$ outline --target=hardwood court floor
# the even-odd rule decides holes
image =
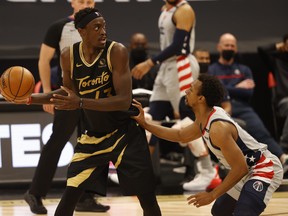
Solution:
[[[189,206],[186,201],[186,197],[189,195],[158,195],[157,198],[162,211],[162,216],[206,216],[210,215],[210,211],[212,204],[203,207],[197,208],[193,206]],[[101,203],[106,204],[111,206],[111,208],[108,212],[104,213],[81,213],[75,212],[74,216],[119,216],[142,216],[142,212],[138,202],[137,198],[132,196],[120,196],[116,197],[107,197],[98,199]],[[262,216],[288,216],[288,192],[276,192],[268,206]],[[7,200],[3,201],[0,201],[0,216],[30,216],[34,215],[30,212],[28,205],[22,200]],[[48,199],[43,201],[48,210],[48,216],[52,216],[59,201],[59,199]]]
[[[190,195],[186,192],[185,193],[179,184],[183,179],[183,174],[180,174],[173,172],[174,165],[161,165],[161,182],[157,187],[156,194],[157,192],[157,197],[163,216],[209,216],[212,204],[198,208],[187,204],[186,198]],[[107,193],[107,197],[98,197],[98,201],[103,204],[110,205],[111,209],[105,213],[81,213],[75,212],[74,216],[142,216],[142,211],[140,206],[136,197],[130,196],[122,196],[118,185],[112,184],[108,184]],[[14,185],[0,185],[0,216],[35,216],[30,211],[29,207],[23,199],[23,196],[29,185],[18,186]],[[286,180],[273,195],[273,197],[262,216],[288,216],[288,181]],[[58,185],[54,185],[49,192],[47,199],[42,201],[48,210],[47,216],[53,216],[60,197],[63,192],[65,183],[61,183]]]

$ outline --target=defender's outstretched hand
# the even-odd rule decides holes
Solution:
[[[141,126],[145,125],[146,121],[145,119],[143,107],[142,107],[141,103],[134,99],[133,98],[133,102],[132,105],[136,107],[139,111],[139,114],[136,116],[131,116],[131,118],[135,119]]]

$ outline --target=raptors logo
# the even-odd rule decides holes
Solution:
[[[263,183],[260,181],[256,181],[253,183],[253,187],[256,191],[261,192],[263,189]]]

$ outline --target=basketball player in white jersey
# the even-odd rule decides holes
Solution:
[[[198,207],[210,204],[216,199],[211,211],[213,216],[258,216],[263,212],[272,196],[281,183],[283,176],[283,169],[280,160],[267,149],[267,145],[257,141],[237,124],[219,105],[224,97],[224,90],[222,84],[216,77],[205,74],[201,74],[198,79],[193,82],[189,90],[186,91],[186,104],[193,109],[196,119],[194,123],[182,129],[174,129],[161,126],[145,121],[143,110],[139,102],[134,101],[134,105],[140,110],[140,114],[134,118],[141,126],[158,137],[169,140],[173,142],[187,142],[202,137],[205,141],[210,149],[217,157],[222,164],[229,170],[228,174],[220,185],[210,192],[201,192],[188,197],[188,203]]]
[[[158,23],[160,34],[160,45],[161,51],[158,55],[143,62],[137,65],[131,70],[132,74],[135,79],[141,79],[155,64],[161,64],[153,88],[153,92],[150,99],[149,112],[155,120],[159,121],[164,120],[167,116],[171,119],[175,119],[189,117],[194,120],[194,113],[186,108],[184,100],[185,90],[189,88],[192,81],[198,77],[199,73],[199,66],[196,59],[192,54],[195,42],[195,23],[196,23],[194,10],[186,0],[166,0],[159,18]],[[199,190],[204,190],[212,188],[216,186],[214,182],[222,182],[213,166],[208,151],[200,157],[198,153],[192,152],[199,160],[201,169],[199,169],[200,173],[193,180],[194,171],[193,156],[187,146],[184,151],[184,164],[191,173],[187,173],[188,181],[183,184],[183,188],[190,191]],[[158,140],[153,136],[149,144],[152,151]]]

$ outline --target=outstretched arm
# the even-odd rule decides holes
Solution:
[[[201,133],[200,128],[198,125],[197,120],[192,124],[184,128],[178,129],[170,128],[162,126],[158,124],[153,123],[153,121],[146,121],[144,116],[144,112],[141,103],[133,99],[133,104],[131,104],[139,109],[139,114],[140,115],[131,117],[136,120],[143,128],[149,131],[156,136],[162,139],[165,139],[174,142],[180,142],[185,143],[196,139],[200,137],[201,137]]]
[[[33,104],[38,105],[49,104],[53,104],[53,101],[52,103],[51,99],[53,96],[53,94],[57,94],[62,95],[68,94],[64,91],[65,90],[59,89],[52,91],[48,93],[34,93],[28,98],[21,100],[16,100],[11,103],[20,104],[24,104],[28,105]],[[9,102],[11,102],[12,101],[6,100]],[[0,92],[1,94],[1,90],[0,88]]]

